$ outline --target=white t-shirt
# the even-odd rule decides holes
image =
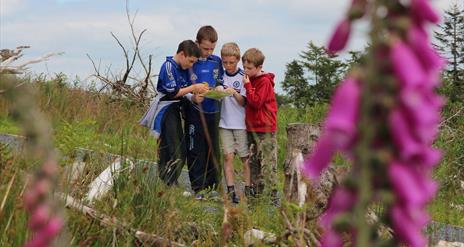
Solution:
[[[245,120],[245,107],[240,105],[232,95],[227,97],[222,100],[221,113],[221,118],[219,123],[219,127],[227,129],[246,129]],[[233,88],[244,97],[246,97],[246,91],[243,84],[243,78],[244,74],[243,70],[239,68],[235,74],[228,74],[226,71],[223,78],[224,80],[224,86],[225,88],[229,87]]]

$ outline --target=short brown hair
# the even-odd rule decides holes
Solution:
[[[234,42],[230,42],[223,45],[221,51],[221,57],[229,56],[233,56],[237,58],[238,59],[240,59],[240,50],[238,45]]]
[[[252,64],[256,66],[257,67],[263,65],[265,58],[264,54],[258,49],[256,48],[250,48],[244,53],[242,57],[242,61],[243,63],[247,62]]]
[[[207,40],[213,43],[217,42],[218,38],[217,32],[216,31],[212,26],[208,25],[207,26],[203,26],[198,30],[196,38],[196,41],[199,43],[204,40]]]
[[[191,40],[183,40],[178,46],[177,53],[184,52],[184,55],[188,57],[195,56],[193,57],[199,58],[200,56],[200,50],[197,44]]]

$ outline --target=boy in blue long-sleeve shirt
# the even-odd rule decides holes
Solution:
[[[191,40],[185,40],[179,44],[176,55],[172,57],[167,57],[160,70],[157,86],[158,93],[149,110],[140,123],[150,128],[155,137],[159,138],[159,177],[168,185],[176,184],[186,159],[186,155],[185,136],[182,128],[181,115],[181,102],[186,94],[198,94],[207,91],[208,87],[203,84],[191,84],[189,70],[198,59],[200,55],[199,49],[196,43]]]
[[[201,199],[204,194],[198,192],[215,190],[218,184],[219,168],[219,149],[218,126],[220,116],[219,113],[220,107],[218,101],[212,99],[204,98],[200,93],[191,99],[191,104],[188,105],[186,112],[186,127],[185,127],[187,138],[187,161],[192,189],[197,195],[197,199]],[[197,62],[193,65],[191,72],[191,77],[192,83],[202,83],[207,82],[210,88],[214,88],[223,85],[223,73],[222,61],[218,56],[212,55],[218,38],[216,30],[211,26],[202,26],[197,33],[196,41],[200,50],[200,57]],[[202,123],[202,117],[204,117],[204,123]]]

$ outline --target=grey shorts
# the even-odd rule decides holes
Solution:
[[[228,154],[233,153],[236,151],[240,158],[248,157],[249,152],[248,151],[248,145],[247,134],[246,130],[238,129],[229,129],[219,128],[219,132],[221,137],[222,146],[224,154]]]

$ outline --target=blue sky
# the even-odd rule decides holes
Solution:
[[[148,29],[142,41],[142,55],[154,54],[153,70],[157,73],[166,56],[173,55],[179,42],[186,39],[194,39],[197,29],[204,25],[212,25],[218,30],[219,38],[215,53],[218,54],[223,43],[233,41],[237,42],[243,51],[254,46],[262,50],[266,56],[264,69],[276,73],[277,91],[281,91],[279,84],[284,79],[285,65],[293,59],[304,49],[308,42],[312,41],[319,45],[324,45],[329,37],[335,24],[343,14],[350,0],[175,0],[168,1],[129,0],[129,7],[133,15],[137,11],[136,25],[137,30]],[[53,74],[63,72],[72,78],[78,76],[83,80],[93,73],[93,68],[86,54],[90,55],[97,61],[101,61],[102,68],[111,65],[112,73],[117,73],[124,68],[124,58],[121,50],[109,33],[113,32],[128,48],[130,44],[130,31],[125,12],[125,0],[0,0],[0,49],[7,48],[12,49],[20,45],[31,45],[25,52],[24,60],[53,52],[64,52],[64,55],[52,58],[47,62],[31,66],[29,72]],[[365,45],[365,25],[357,23],[348,49],[359,50]],[[455,0],[431,0],[441,13]]]

